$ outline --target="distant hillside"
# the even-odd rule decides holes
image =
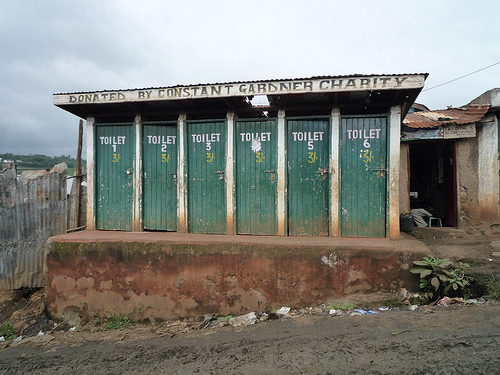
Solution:
[[[6,153],[4,154],[0,154],[0,158],[4,163],[6,160],[13,161],[17,166],[19,174],[24,170],[30,170],[51,169],[57,164],[62,163],[66,163],[68,170],[68,175],[73,175],[76,167],[76,159],[65,155],[53,157],[49,156],[36,154],[37,155],[18,155],[10,153]],[[82,160],[82,166],[86,164],[86,160]]]

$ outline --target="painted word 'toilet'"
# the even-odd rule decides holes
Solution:
[[[210,134],[191,134],[193,143],[203,143],[208,142],[206,143],[216,142],[220,142],[220,133],[214,133]]]
[[[380,138],[380,133],[381,129],[353,129],[355,130],[350,129],[352,130],[347,130],[347,133],[348,139],[376,139]]]
[[[148,140],[148,143],[151,144],[175,144],[176,136],[163,136],[165,135],[157,136],[149,135],[147,136]]]
[[[108,144],[115,145],[125,144],[126,136],[101,136],[100,139],[101,144],[110,145]]]

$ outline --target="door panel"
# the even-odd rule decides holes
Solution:
[[[277,235],[276,201],[277,197],[277,129],[275,120],[267,121],[237,121],[235,138],[236,150],[236,208],[237,234],[266,235]]]
[[[133,180],[135,144],[134,126],[120,125],[105,126],[96,124],[95,129],[96,161],[95,167],[96,173],[96,229],[132,231],[133,227]]]
[[[329,192],[328,161],[329,157],[329,120],[289,120],[287,141],[288,145],[288,222],[289,236],[328,236],[329,218],[328,220]]]
[[[346,237],[385,237],[386,231],[386,193],[387,165],[386,160],[387,144],[386,140],[387,128],[387,117],[347,117],[341,119],[341,164],[341,195],[340,199],[341,227],[341,236]]]
[[[143,126],[143,218],[144,228],[150,230],[154,230],[177,231],[177,128],[175,124],[171,125],[164,125],[148,124]]]
[[[202,233],[225,234],[227,229],[226,215],[225,172],[225,156],[226,134],[224,121],[216,122],[198,122],[188,123],[188,137],[187,141],[188,147],[188,221],[189,231],[193,233]]]

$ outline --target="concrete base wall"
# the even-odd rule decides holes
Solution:
[[[67,242],[55,240],[47,259],[48,273],[47,298],[49,313],[59,319],[65,309],[88,305],[92,310],[103,313],[125,314],[140,306],[148,307],[146,315],[151,318],[170,319],[174,317],[198,317],[208,313],[223,315],[231,314],[236,315],[253,311],[259,312],[284,306],[295,307],[314,306],[324,302],[336,300],[351,294],[398,290],[402,287],[416,289],[418,279],[408,271],[413,260],[420,259],[425,253],[375,249],[346,249],[324,246],[282,246],[259,244],[223,243],[182,244],[153,242]]]

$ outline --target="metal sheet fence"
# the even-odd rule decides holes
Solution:
[[[0,177],[0,290],[9,290],[24,287],[45,287],[45,274],[44,270],[47,240],[50,236],[66,233],[67,227],[67,204],[66,181],[67,168],[65,164],[58,164],[50,171],[25,171],[18,180],[15,167],[6,169]]]

